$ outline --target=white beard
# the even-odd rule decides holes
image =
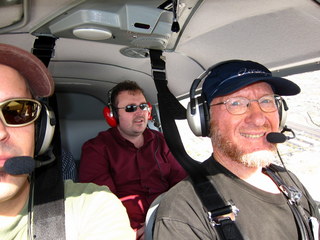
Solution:
[[[240,161],[243,164],[248,167],[266,167],[268,166],[272,163],[276,161],[277,157],[274,151],[266,150],[261,150],[263,151],[259,151],[247,154],[242,155]]]

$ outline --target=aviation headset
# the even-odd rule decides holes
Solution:
[[[203,97],[202,95],[196,97],[196,90],[201,81],[207,77],[211,73],[212,69],[224,63],[220,63],[211,67],[205,71],[196,79],[193,82],[190,89],[190,101],[187,107],[187,118],[189,126],[192,131],[196,136],[200,136],[204,137],[209,136],[210,130],[210,120],[209,105]],[[281,100],[275,100],[278,108],[279,118],[279,129],[281,130],[284,128],[286,120],[288,107],[284,99],[281,96]]]
[[[112,89],[108,91],[108,103],[106,107],[104,107],[103,111],[103,115],[105,119],[109,126],[114,127],[115,127],[118,125],[119,121],[117,109],[116,110],[112,103],[112,95],[113,87]],[[152,120],[152,114],[151,116],[152,109],[152,105],[148,102],[147,101],[148,107],[148,120]]]
[[[48,150],[54,135],[55,128],[56,122],[55,115],[53,111],[50,107],[45,104],[45,103],[41,102],[42,107],[40,115],[36,123],[36,135],[35,152],[35,156],[39,156],[43,154]]]

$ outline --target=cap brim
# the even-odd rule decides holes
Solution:
[[[212,98],[229,94],[253,83],[261,81],[265,82],[271,85],[272,89],[273,89],[274,93],[283,96],[297,95],[301,91],[299,86],[291,81],[283,78],[277,77],[270,77],[272,76],[264,77],[253,77],[251,78],[247,76],[244,77],[238,77],[219,86],[219,90],[214,93],[214,96],[211,96]],[[230,84],[231,82],[232,80],[232,84]]]
[[[17,47],[5,44],[0,44],[0,64],[6,65],[11,67],[18,71],[28,82],[28,84],[34,97],[46,97],[52,95],[54,91],[54,82],[49,72],[44,64],[37,57],[30,53]]]

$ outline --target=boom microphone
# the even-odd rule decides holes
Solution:
[[[7,160],[4,165],[4,171],[9,174],[14,175],[27,174],[31,174],[35,168],[36,167],[36,163],[34,159],[32,157],[24,156],[19,156],[17,157],[13,157]]]
[[[14,157],[7,159],[3,167],[5,172],[12,175],[29,174],[33,172],[35,168],[38,168],[42,166],[47,165],[51,163],[55,160],[55,155],[51,152],[50,151],[46,160],[38,161],[37,161],[31,157],[27,156],[22,156]]]
[[[266,138],[268,142],[273,143],[282,143],[289,139],[285,134],[277,132],[269,132],[271,133],[267,134]]]
[[[277,132],[270,132],[266,137],[267,141],[271,143],[282,143],[288,140],[295,138],[295,134],[294,131],[286,126],[284,126],[283,131],[282,129],[281,133]],[[288,136],[282,133],[287,132],[291,133],[292,136]]]

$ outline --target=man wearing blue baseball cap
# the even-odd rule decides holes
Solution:
[[[281,96],[297,95],[301,89],[294,83],[286,79],[273,76],[267,68],[260,64],[252,61],[230,60],[216,65],[208,69],[201,79],[205,78],[202,88],[201,100],[204,104],[204,111],[198,111],[202,118],[208,123],[200,126],[202,133],[206,133],[212,139],[213,153],[209,159],[202,163],[202,167],[207,171],[208,182],[214,186],[215,192],[206,193],[207,201],[199,198],[199,190],[192,179],[188,178],[175,186],[162,199],[158,209],[154,231],[153,239],[287,239],[319,239],[319,210],[315,202],[295,175],[284,168],[273,163],[277,155],[277,143],[281,142],[285,136],[280,133],[285,124],[285,113],[287,109],[285,102]],[[210,201],[210,195],[217,195],[224,200],[227,211],[223,208],[218,208],[215,201]],[[209,202],[211,209],[207,210],[208,204],[204,206],[202,202]]]

